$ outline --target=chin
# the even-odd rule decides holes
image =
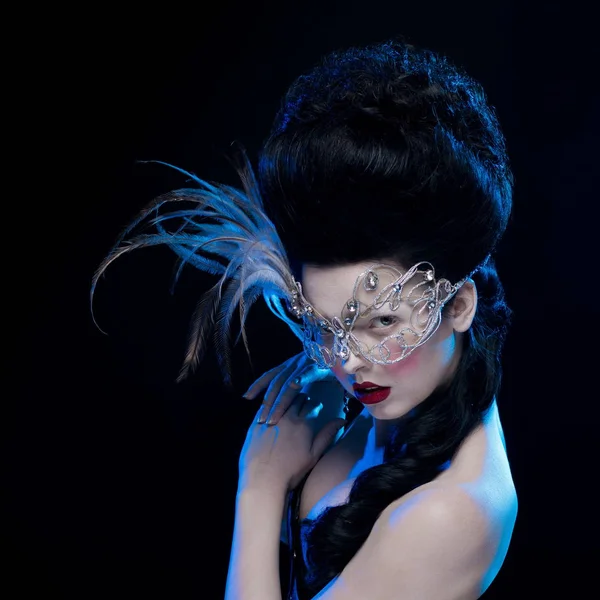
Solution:
[[[390,397],[379,404],[368,405],[364,405],[365,408],[373,418],[380,420],[397,420],[409,414],[413,408],[419,404],[419,402],[406,403],[395,401]]]

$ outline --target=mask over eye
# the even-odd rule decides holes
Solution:
[[[392,364],[404,359],[433,335],[441,323],[443,307],[456,293],[466,279],[452,285],[447,279],[436,280],[434,268],[429,262],[420,262],[403,273],[396,268],[385,264],[373,264],[357,277],[351,295],[341,309],[339,314],[328,318],[323,315],[303,297],[301,284],[294,280],[296,288],[288,305],[293,314],[302,320],[303,342],[306,354],[322,368],[329,368],[335,365],[338,358],[345,362],[352,353],[376,364]]]

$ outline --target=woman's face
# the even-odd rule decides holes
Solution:
[[[331,370],[345,389],[360,400],[353,388],[353,384],[368,382],[377,386],[390,388],[388,396],[382,401],[364,406],[375,419],[397,419],[407,414],[435,390],[450,381],[460,358],[461,339],[460,334],[470,326],[476,305],[476,294],[472,285],[466,283],[455,296],[456,304],[462,309],[456,320],[454,316],[445,316],[434,335],[402,360],[392,364],[375,364],[352,352],[346,362],[338,358]],[[373,262],[363,262],[339,267],[320,267],[304,266],[302,276],[303,295],[314,308],[329,319],[339,314],[352,293],[357,277],[370,266]],[[353,333],[366,344],[373,345],[392,333],[391,327],[397,328],[399,323],[409,323],[413,308],[408,296],[394,311],[387,304],[366,317],[353,329]],[[394,265],[403,272],[407,270],[401,266]]]

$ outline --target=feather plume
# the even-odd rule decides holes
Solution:
[[[176,167],[172,167],[188,176],[197,184],[198,188],[187,188],[165,194],[150,203],[120,235],[113,249],[102,262],[92,279],[90,299],[91,304],[98,281],[112,263],[123,254],[139,248],[165,244],[177,254],[178,260],[173,286],[177,281],[185,265],[189,264],[209,274],[220,276],[216,284],[203,294],[192,315],[187,351],[177,380],[181,381],[197,368],[205,354],[209,337],[213,333],[216,353],[226,384],[231,385],[231,357],[230,353],[231,325],[235,309],[239,307],[240,329],[234,344],[242,337],[249,359],[250,355],[245,328],[248,310],[261,294],[272,312],[289,325],[297,336],[302,339],[301,327],[287,316],[282,303],[289,300],[296,286],[286,254],[275,227],[266,215],[251,165],[244,154],[243,161],[238,167],[242,188],[210,183]],[[141,233],[128,239],[134,230],[141,225],[155,228],[155,233]],[[178,202],[178,207],[160,215],[163,206]],[[182,203],[193,203],[192,208],[184,208]]]

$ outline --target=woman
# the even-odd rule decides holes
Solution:
[[[175,192],[153,204],[134,225],[156,210],[158,233],[141,235],[116,248],[98,272],[126,250],[158,243],[168,243],[185,262],[222,277],[199,303],[182,377],[200,361],[213,323],[217,354],[229,381],[228,331],[233,311],[239,304],[242,336],[247,307],[261,292],[272,311],[302,339],[305,350],[256,380],[245,396],[263,399],[241,453],[234,533],[226,593],[227,600],[282,599],[279,564],[279,543],[283,520],[293,557],[291,597],[331,600],[477,599],[487,589],[503,563],[516,518],[517,503],[496,402],[501,378],[500,353],[511,314],[491,256],[506,227],[511,208],[512,179],[498,122],[480,86],[442,57],[395,41],[333,54],[291,86],[260,155],[256,178],[248,163],[240,169],[244,191],[196,180],[200,188]],[[359,405],[359,414],[352,420],[339,416],[345,400]],[[180,210],[159,214],[161,205],[176,201]]]

